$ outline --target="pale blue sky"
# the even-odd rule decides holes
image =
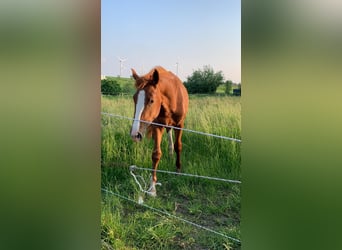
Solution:
[[[180,79],[185,80],[194,70],[202,69],[204,65],[211,65],[215,71],[222,71],[226,80],[231,80],[236,83],[241,82],[241,0],[101,0],[101,74],[115,76],[119,75],[120,69],[118,57],[128,59],[123,64],[122,77],[130,77],[130,68],[135,68],[138,74],[145,74],[154,66],[159,65],[176,73],[176,62],[179,63],[178,72]]]

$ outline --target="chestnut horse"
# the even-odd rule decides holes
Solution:
[[[173,73],[159,66],[154,68],[148,73],[142,76],[138,76],[134,69],[132,69],[132,75],[135,80],[135,86],[137,90],[133,97],[135,105],[134,118],[131,130],[131,136],[134,141],[140,141],[145,133],[151,134],[154,141],[154,149],[152,154],[153,170],[157,170],[158,164],[160,160],[162,153],[160,146],[164,130],[164,126],[152,125],[139,121],[139,120],[167,125],[182,128],[184,127],[184,122],[188,108],[188,94],[186,89],[180,79]],[[174,129],[175,137],[174,149],[176,153],[176,168],[179,173],[181,166],[180,156],[182,149],[182,144],[181,140],[182,134],[182,130]],[[152,175],[151,186],[148,192],[151,196],[156,196],[156,190],[155,186],[157,181],[156,171],[152,171]],[[173,151],[172,146],[172,132],[170,128],[166,128],[168,136],[170,155]]]

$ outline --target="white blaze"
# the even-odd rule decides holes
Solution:
[[[131,136],[135,136],[139,130],[140,126],[140,121],[141,115],[143,111],[145,102],[145,92],[144,90],[140,90],[137,98],[137,102],[136,106],[134,119],[135,119],[133,123],[131,132]]]

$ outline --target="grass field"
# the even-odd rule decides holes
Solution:
[[[241,249],[240,245],[229,239],[186,223],[144,207],[106,192],[102,192],[101,229],[102,249]],[[163,186],[157,186],[157,198],[143,196],[144,204],[211,229],[234,238],[240,239],[240,184],[235,184],[189,177],[158,173],[158,180]],[[151,157],[153,141],[145,138],[141,143],[134,143],[129,136],[131,121],[102,115],[102,144],[101,148],[102,174],[102,188],[136,201],[141,194],[128,169],[130,165],[147,168],[151,168]],[[237,180],[241,180],[241,170],[240,143],[187,132],[183,132],[182,172],[186,173]],[[215,96],[190,96],[189,112],[184,127],[194,130],[241,139],[240,131],[241,127],[241,106],[239,97]],[[129,96],[106,97],[102,97],[102,111],[123,116],[133,117],[133,98]],[[163,155],[158,169],[171,171],[175,171],[175,156],[169,156],[167,148],[167,139],[165,135],[162,142]],[[150,171],[140,171],[136,172],[148,181],[150,177]]]

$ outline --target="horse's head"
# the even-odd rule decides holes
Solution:
[[[160,111],[162,99],[161,94],[158,87],[159,75],[156,69],[148,74],[144,76],[138,76],[134,69],[132,69],[132,75],[135,80],[135,85],[137,90],[133,97],[135,105],[134,118],[131,130],[131,136],[134,141],[140,141],[148,128],[149,124],[140,121],[140,120],[144,121],[151,122],[158,117]]]

